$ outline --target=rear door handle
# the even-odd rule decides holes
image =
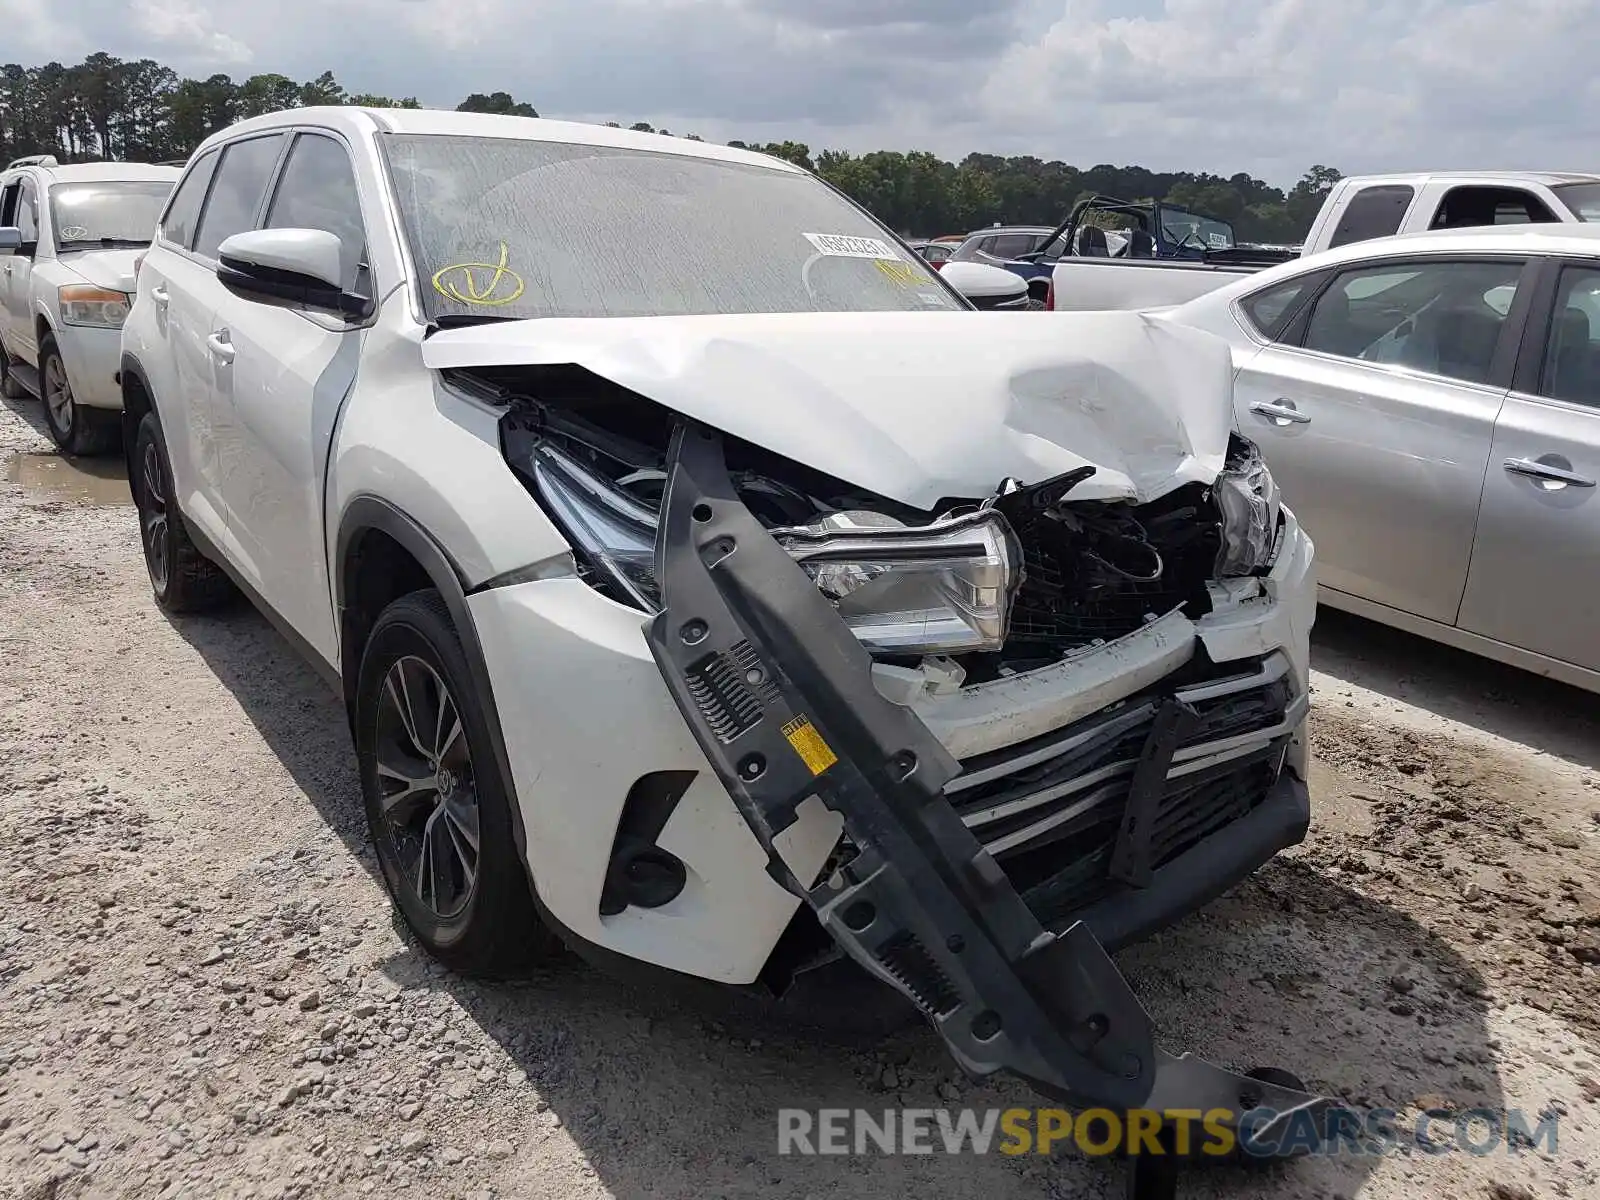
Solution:
[[[1249,405],[1250,411],[1268,418],[1278,425],[1299,424],[1310,423],[1311,417],[1307,414],[1300,412],[1292,400],[1281,398],[1275,402],[1256,401]]]
[[[231,364],[235,356],[235,350],[231,343],[227,330],[220,330],[208,336],[207,344],[214,358],[223,365]]]
[[[1547,485],[1557,485],[1546,490],[1555,490],[1568,485],[1584,488],[1596,487],[1596,480],[1578,474],[1570,469],[1539,460],[1525,459],[1506,459],[1503,464],[1505,470],[1538,480]]]
[[[162,286],[158,285],[152,288],[150,295],[157,308],[165,311],[170,301],[170,296],[167,290]]]

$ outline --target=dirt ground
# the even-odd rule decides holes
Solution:
[[[328,690],[251,609],[174,623],[154,608],[139,554],[135,520],[114,463],[84,477],[49,455],[36,404],[0,406],[0,1196],[28,1197],[756,1197],[1097,1197],[1121,1194],[1121,1175],[1101,1161],[1000,1156],[779,1157],[775,1113],[781,1107],[1000,1107],[1031,1102],[1021,1085],[975,1086],[957,1078],[936,1040],[919,1028],[877,1045],[828,1045],[776,1026],[753,1032],[649,1001],[571,961],[515,985],[485,986],[440,972],[421,956],[394,922],[367,846],[347,730]],[[1187,1179],[1185,1195],[1394,1199],[1600,1197],[1600,734],[1594,697],[1327,612],[1317,630],[1315,824],[1311,840],[1173,931],[1120,957],[1170,1046],[1242,1066],[1282,1063],[1352,1103],[1404,1109],[1481,1104],[1559,1115],[1558,1150],[1312,1160],[1274,1171],[1211,1170]]]

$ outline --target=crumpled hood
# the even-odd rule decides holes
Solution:
[[[123,248],[81,251],[70,251],[58,260],[94,286],[132,294],[136,289],[135,259],[144,251]]]
[[[1214,336],[1133,313],[945,313],[863,313],[525,320],[439,331],[425,339],[421,354],[429,369],[572,363],[708,425],[895,501],[932,511],[943,498],[986,498],[1007,476],[1032,484],[1091,463],[1099,471],[1072,491],[1074,499],[1155,498],[1187,482],[1210,482],[1222,471],[1232,420],[1232,367],[1227,344]]]

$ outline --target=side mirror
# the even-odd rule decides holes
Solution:
[[[981,309],[1023,310],[1029,307],[1029,288],[1026,280],[1009,270],[984,264],[964,261],[949,261],[941,271],[941,276],[954,287],[975,307]]]
[[[336,234],[320,230],[287,228],[248,231],[230,236],[219,246],[217,274],[220,282],[232,292],[244,298],[272,303],[298,305],[340,313],[348,317],[363,317],[370,311],[370,299],[342,290],[341,241]]]
[[[14,227],[0,227],[0,254],[10,255],[16,253],[23,244],[22,234],[20,228]]]

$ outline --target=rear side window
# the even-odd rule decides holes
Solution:
[[[220,155],[218,151],[213,150],[200,157],[190,168],[180,182],[160,223],[159,232],[162,238],[186,249],[190,247],[198,215]]]
[[[1444,196],[1430,224],[1433,229],[1466,228],[1508,224],[1549,223],[1557,219],[1541,199],[1524,189],[1516,188],[1465,185],[1453,188]]]
[[[364,257],[365,241],[357,187],[350,159],[342,145],[329,137],[313,134],[298,135],[279,181],[266,223],[267,228],[315,229],[336,234],[341,242],[341,285],[345,291],[357,291],[357,276]]]
[[[224,148],[220,165],[200,219],[194,245],[195,252],[209,258],[215,258],[220,245],[228,236],[255,228],[255,220],[286,135],[277,134],[234,143]]]
[[[1306,276],[1284,282],[1261,290],[1242,299],[1239,304],[1250,323],[1261,335],[1271,340],[1278,340],[1306,290],[1310,281]]]
[[[1414,196],[1414,189],[1408,185],[1385,185],[1364,186],[1351,198],[1339,220],[1329,244],[1330,248],[1350,243],[1393,235],[1397,232]]]

